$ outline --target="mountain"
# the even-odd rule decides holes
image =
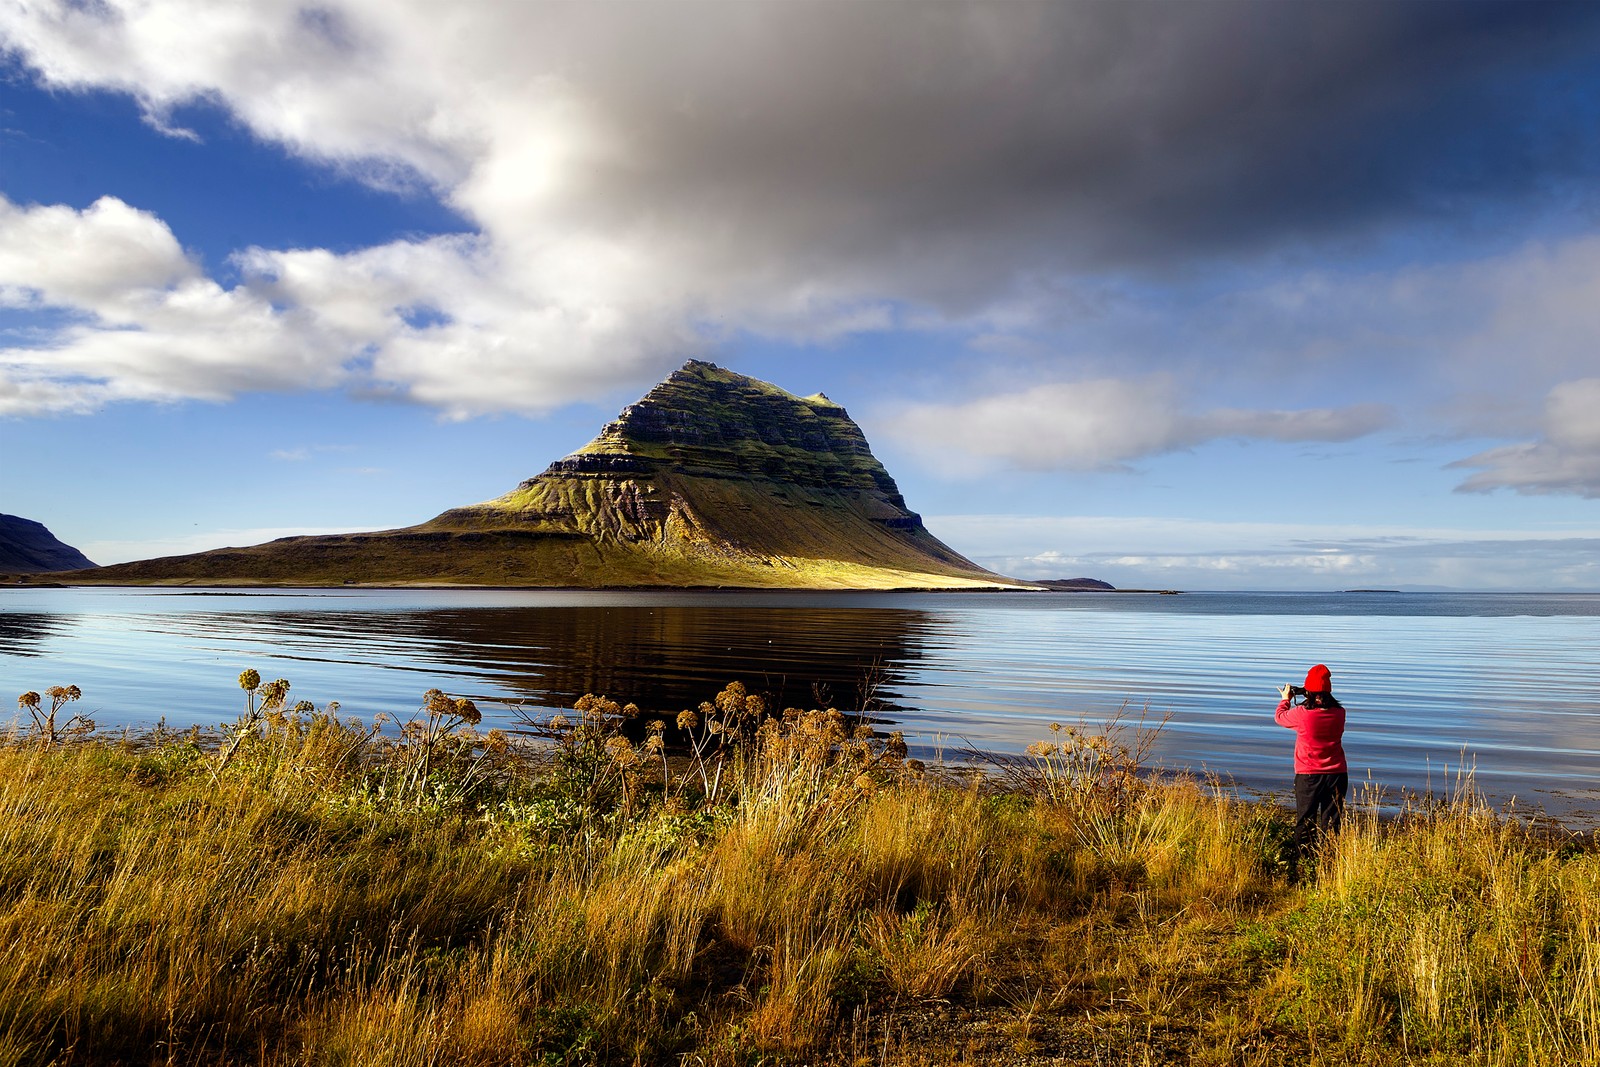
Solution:
[[[287,538],[260,545],[112,566],[67,577],[72,581],[146,584],[442,584],[530,586],[712,586],[802,588],[972,588],[1020,585],[976,566],[928,533],[845,410],[821,394],[801,399],[771,385],[700,361],[691,361],[604,427],[593,441],[495,500],[452,509],[416,527],[371,533]]]
[[[18,574],[67,571],[96,566],[78,550],[60,541],[42,523],[17,516],[0,514],[0,571]]]

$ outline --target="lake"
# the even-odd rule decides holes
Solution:
[[[1292,734],[1273,723],[1277,684],[1302,681],[1311,663],[1327,663],[1348,716],[1346,740],[1353,786],[1369,779],[1387,790],[1445,789],[1465,764],[1492,800],[1545,809],[1578,826],[1600,824],[1600,594],[1290,593],[797,593],[713,591],[423,590],[257,590],[0,588],[0,695],[76,683],[85,694],[79,705],[104,727],[216,725],[243,710],[237,675],[246,667],[292,682],[291,699],[338,700],[343,715],[409,714],[431,686],[476,699],[490,724],[511,725],[519,708],[564,708],[588,691],[669,713],[699,704],[732,679],[773,695],[780,706],[871,707],[923,757],[956,759],[969,748],[1013,754],[1047,735],[1049,724],[1166,718],[1154,751],[1161,766],[1221,776],[1251,790],[1284,791],[1291,777]]]

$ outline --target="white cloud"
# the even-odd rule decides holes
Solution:
[[[1231,294],[1198,329],[1251,356],[1251,366],[1299,367],[1326,387],[1340,380],[1385,383],[1394,394],[1428,406],[1421,413],[1450,431],[1472,435],[1521,435],[1541,421],[1540,398],[1560,383],[1593,373],[1600,330],[1600,236],[1582,233],[1558,239],[1534,241],[1461,260],[1350,275],[1313,271],[1290,276],[1262,288]]]
[[[1052,343],[1043,331],[985,334],[974,344],[992,370],[969,379],[968,390],[998,394],[986,400],[935,406],[899,426],[903,438],[931,443],[951,436],[945,420],[971,414],[977,423],[956,432],[970,454],[1007,459],[1029,469],[1109,467],[1132,458],[1225,436],[1281,440],[1343,440],[1393,424],[1421,436],[1525,439],[1472,457],[1456,466],[1486,468],[1462,485],[1468,491],[1507,487],[1533,493],[1590,495],[1596,482],[1597,447],[1576,435],[1600,422],[1584,382],[1594,371],[1600,327],[1600,236],[1534,241],[1478,258],[1382,271],[1336,273],[1322,269],[1286,272],[1263,283],[1255,277],[1199,297],[1181,280],[1137,301],[1113,288],[1092,308],[1073,310],[1074,322],[1054,324],[1070,341]],[[1053,377],[1072,365],[1117,376],[1022,391],[1008,389],[1001,377]],[[1219,398],[1275,402],[1271,407],[1211,407]],[[1076,410],[1060,422],[1051,413],[1077,396]]]
[[[935,534],[987,568],[1025,579],[1094,577],[1122,588],[1243,589],[1437,588],[1590,591],[1600,587],[1600,528],[1564,531],[1558,535],[1514,530],[1468,530],[1428,527],[1219,522],[1128,516],[925,516]]]
[[[1600,239],[1573,239],[1462,264],[1349,278],[1305,270],[1285,283],[1227,294],[1188,316],[1150,278],[1121,289],[1128,268],[1181,266],[1389,223],[1435,189],[1444,148],[1501,141],[1540,126],[1518,111],[1441,116],[1436,101],[1469,78],[1536,68],[1584,33],[1511,33],[1522,12],[1478,23],[1439,5],[1277,6],[1243,34],[1224,7],[1167,5],[1155,30],[1146,12],[1117,5],[592,4],[333,0],[317,5],[169,0],[72,4],[23,0],[0,11],[0,45],[54,90],[109,89],[132,95],[157,127],[179,133],[182,106],[202,100],[225,109],[257,137],[376,185],[423,187],[471,219],[474,235],[395,241],[343,255],[319,249],[242,251],[243,282],[228,290],[203,277],[162,221],[110,198],[86,210],[6,207],[0,300],[79,313],[45,345],[0,356],[0,403],[6,411],[87,410],[113,399],[223,398],[250,389],[349,387],[394,392],[458,417],[497,411],[536,413],[643,380],[739,331],[805,340],[897,326],[981,328],[1015,336],[1109,326],[1098,362],[1064,354],[1083,346],[1045,344],[1046,379],[1081,378],[1097,406],[1060,420],[1046,386],[1016,402],[906,412],[913,429],[944,415],[972,415],[967,450],[1032,466],[1109,466],[1221,436],[1338,441],[1379,427],[1398,396],[1421,397],[1451,426],[1525,435],[1538,398],[1591,355],[1599,327]],[[1472,189],[1520,187],[1528,155],[1494,150],[1470,173]],[[1233,395],[1180,403],[1150,376],[1158,367]],[[1311,383],[1261,402],[1255,394],[1299,379]],[[1501,64],[1455,62],[1485,50]]]
[[[606,268],[605,256],[589,258],[581,247],[557,242],[523,262],[512,262],[487,239],[452,236],[417,242],[398,242],[342,256],[319,250],[279,252],[253,248],[239,258],[249,282],[264,298],[301,310],[321,333],[365,350],[364,378],[457,417],[500,411],[538,413],[609,390],[621,376],[653,373],[662,359],[677,360],[698,350],[700,343],[659,294],[671,284],[651,285],[643,275],[628,281]]]
[[[0,302],[28,309],[65,309],[74,315],[42,345],[0,349],[0,413],[85,412],[114,400],[228,399],[244,391],[324,388],[344,383],[389,388],[458,417],[492,411],[541,412],[610,389],[618,377],[695,350],[695,336],[658,299],[642,276],[627,290],[581,279],[604,268],[561,246],[536,262],[546,275],[519,286],[515,270],[484,239],[458,236],[393,243],[343,256],[320,250],[246,250],[237,257],[244,281],[230,290],[199,274],[161,220],[107,197],[81,212],[56,206],[18,207],[0,197]]]
[[[200,276],[197,267],[187,259],[169,228],[152,214],[136,210],[116,198],[103,197],[81,212],[62,206],[19,207],[0,197],[0,307],[71,306],[91,310],[113,322],[126,321],[124,303],[138,294],[165,289]]]
[[[355,446],[339,444],[306,444],[308,445],[287,446],[271,450],[268,454],[269,458],[290,462],[300,462],[309,460],[314,456],[355,452]]]
[[[71,318],[40,346],[0,348],[0,414],[89,411],[110,400],[226,399],[244,390],[315,388],[338,383],[349,351],[337,348],[326,334],[310,330],[302,313],[280,310],[244,287],[227,291],[198,272],[164,223],[113,198],[103,198],[81,212],[56,206],[19,207],[0,197],[0,301],[19,308],[67,310]]]
[[[1350,440],[1377,431],[1392,421],[1388,410],[1378,405],[1296,411],[1222,409],[1194,412],[1187,410],[1177,383],[1169,377],[1132,380],[1104,380],[1043,384],[1019,391],[985,396],[957,403],[913,405],[884,420],[889,434],[922,454],[945,459],[953,470],[979,474],[984,468],[980,460],[999,460],[1022,471],[1116,469],[1133,460],[1192,447],[1220,438],[1251,438],[1289,442]]]
[[[1367,403],[1335,409],[1271,410],[1214,409],[1179,420],[1191,444],[1222,438],[1246,438],[1288,442],[1340,442],[1353,440],[1391,426],[1395,420],[1393,413],[1386,405]]]
[[[108,88],[125,92],[139,101],[156,127],[186,135],[167,117],[179,106],[207,98],[226,104],[254,131],[307,157],[390,172],[398,166],[439,185],[459,180],[474,134],[462,121],[469,109],[451,116],[440,109],[444,89],[435,79],[450,67],[427,61],[426,48],[449,41],[447,21],[436,12],[424,25],[427,5],[371,5],[331,3],[315,10],[296,3],[215,4],[202,0],[166,0],[146,3],[63,4],[28,2],[12,6],[0,28],[8,45],[22,55],[45,84],[62,89]]]
[[[1452,466],[1478,470],[1458,487],[1465,492],[1489,492],[1503,487],[1527,495],[1571,494],[1600,499],[1600,378],[1587,378],[1560,384],[1547,395],[1540,439],[1492,449],[1464,459]]]

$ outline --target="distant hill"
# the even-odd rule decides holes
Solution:
[[[0,572],[22,574],[67,571],[96,566],[83,553],[59,540],[42,523],[14,515],[0,514]]]
[[[1115,591],[1115,587],[1109,583],[1096,579],[1083,577],[1081,578],[1038,580],[1030,583],[1044,588],[1057,591]]]
[[[452,509],[418,526],[372,533],[286,538],[261,545],[123,564],[70,575],[65,580],[109,584],[439,584],[584,587],[697,586],[820,588],[967,588],[1023,585],[982,569],[930,535],[845,410],[821,394],[801,399],[771,385],[700,361],[691,361],[604,427],[593,441],[493,501]]]

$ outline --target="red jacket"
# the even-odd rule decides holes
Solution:
[[[1285,699],[1277,707],[1275,718],[1278,724],[1296,731],[1296,741],[1294,754],[1294,769],[1297,774],[1335,773],[1347,771],[1346,759],[1341,742],[1345,721],[1345,710],[1341,707],[1316,708],[1293,704]]]

